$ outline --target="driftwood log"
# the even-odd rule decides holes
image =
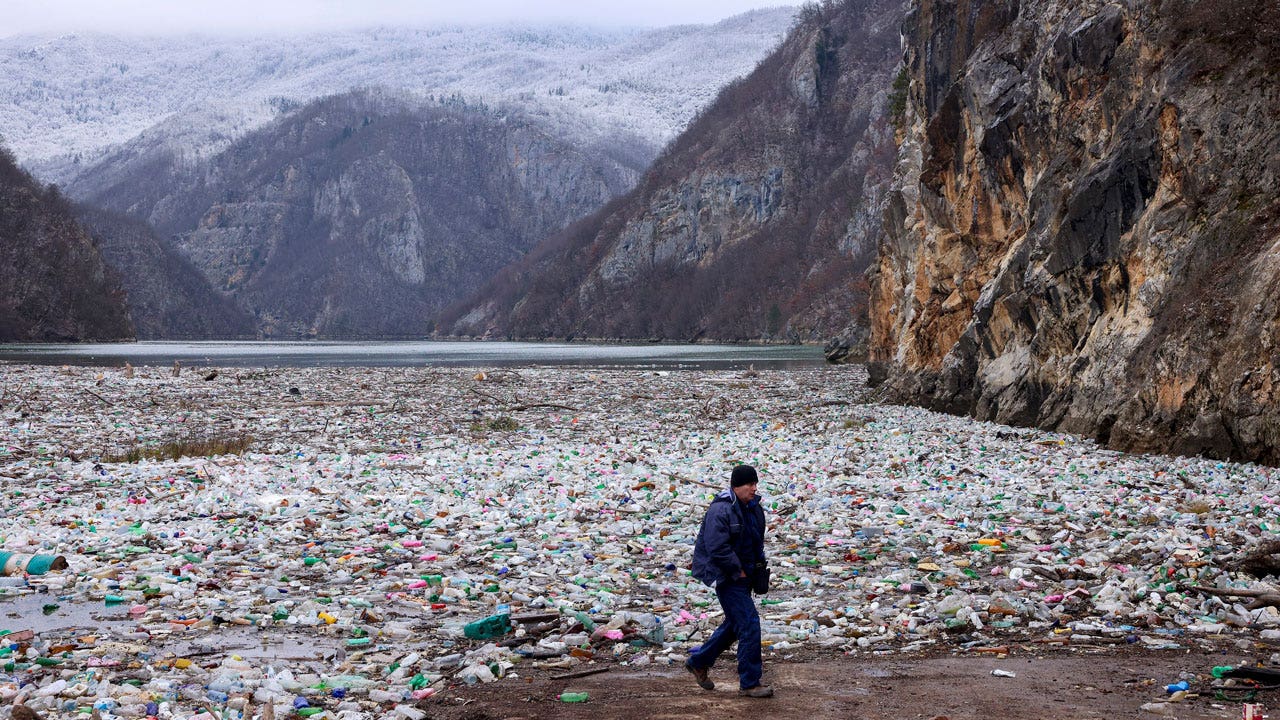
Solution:
[[[1231,590],[1202,586],[1184,586],[1182,590],[1235,599],[1251,599],[1245,606],[1247,610],[1254,610],[1269,606],[1280,608],[1280,590],[1272,588],[1261,590],[1235,589]]]
[[[1234,564],[1236,570],[1260,579],[1269,575],[1280,575],[1280,540],[1268,540],[1255,545],[1242,554]]]

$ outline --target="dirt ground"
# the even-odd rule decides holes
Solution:
[[[773,699],[739,698],[731,659],[724,657],[710,673],[718,688],[703,692],[680,666],[636,668],[616,666],[608,672],[578,679],[551,680],[554,670],[520,670],[521,677],[483,686],[454,688],[419,705],[432,720],[486,720],[532,718],[779,718],[893,720],[908,718],[961,720],[996,719],[1158,718],[1163,715],[1139,709],[1145,703],[1167,699],[1165,685],[1177,681],[1181,672],[1196,673],[1191,689],[1207,686],[1211,667],[1231,662],[1224,653],[1196,650],[1087,654],[1067,649],[1040,655],[943,655],[929,656],[820,654],[801,659],[766,661],[765,681],[777,691]],[[1242,702],[1216,699],[1208,689],[1203,695],[1167,705],[1165,718],[1241,718]],[[589,700],[582,704],[564,704],[557,699],[563,691],[588,692]],[[1280,704],[1280,692],[1263,693],[1253,702]],[[996,669],[1012,671],[1015,678],[990,675]]]

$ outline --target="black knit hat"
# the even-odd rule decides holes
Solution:
[[[747,465],[739,465],[732,470],[731,479],[731,487],[738,487],[746,485],[758,483],[758,476],[754,467]]]

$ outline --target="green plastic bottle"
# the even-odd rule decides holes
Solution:
[[[464,635],[471,639],[488,639],[501,636],[511,629],[510,614],[503,613],[470,623],[464,626]]]
[[[589,699],[589,694],[586,692],[563,692],[560,696],[560,701],[566,703],[586,703]]]

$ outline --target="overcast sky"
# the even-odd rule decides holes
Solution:
[[[801,4],[799,0],[0,0],[0,36],[30,33],[62,33],[94,30],[111,33],[155,33],[296,31],[386,25],[399,26],[441,23],[478,23],[520,21],[606,25],[664,25],[713,22],[754,8]]]

